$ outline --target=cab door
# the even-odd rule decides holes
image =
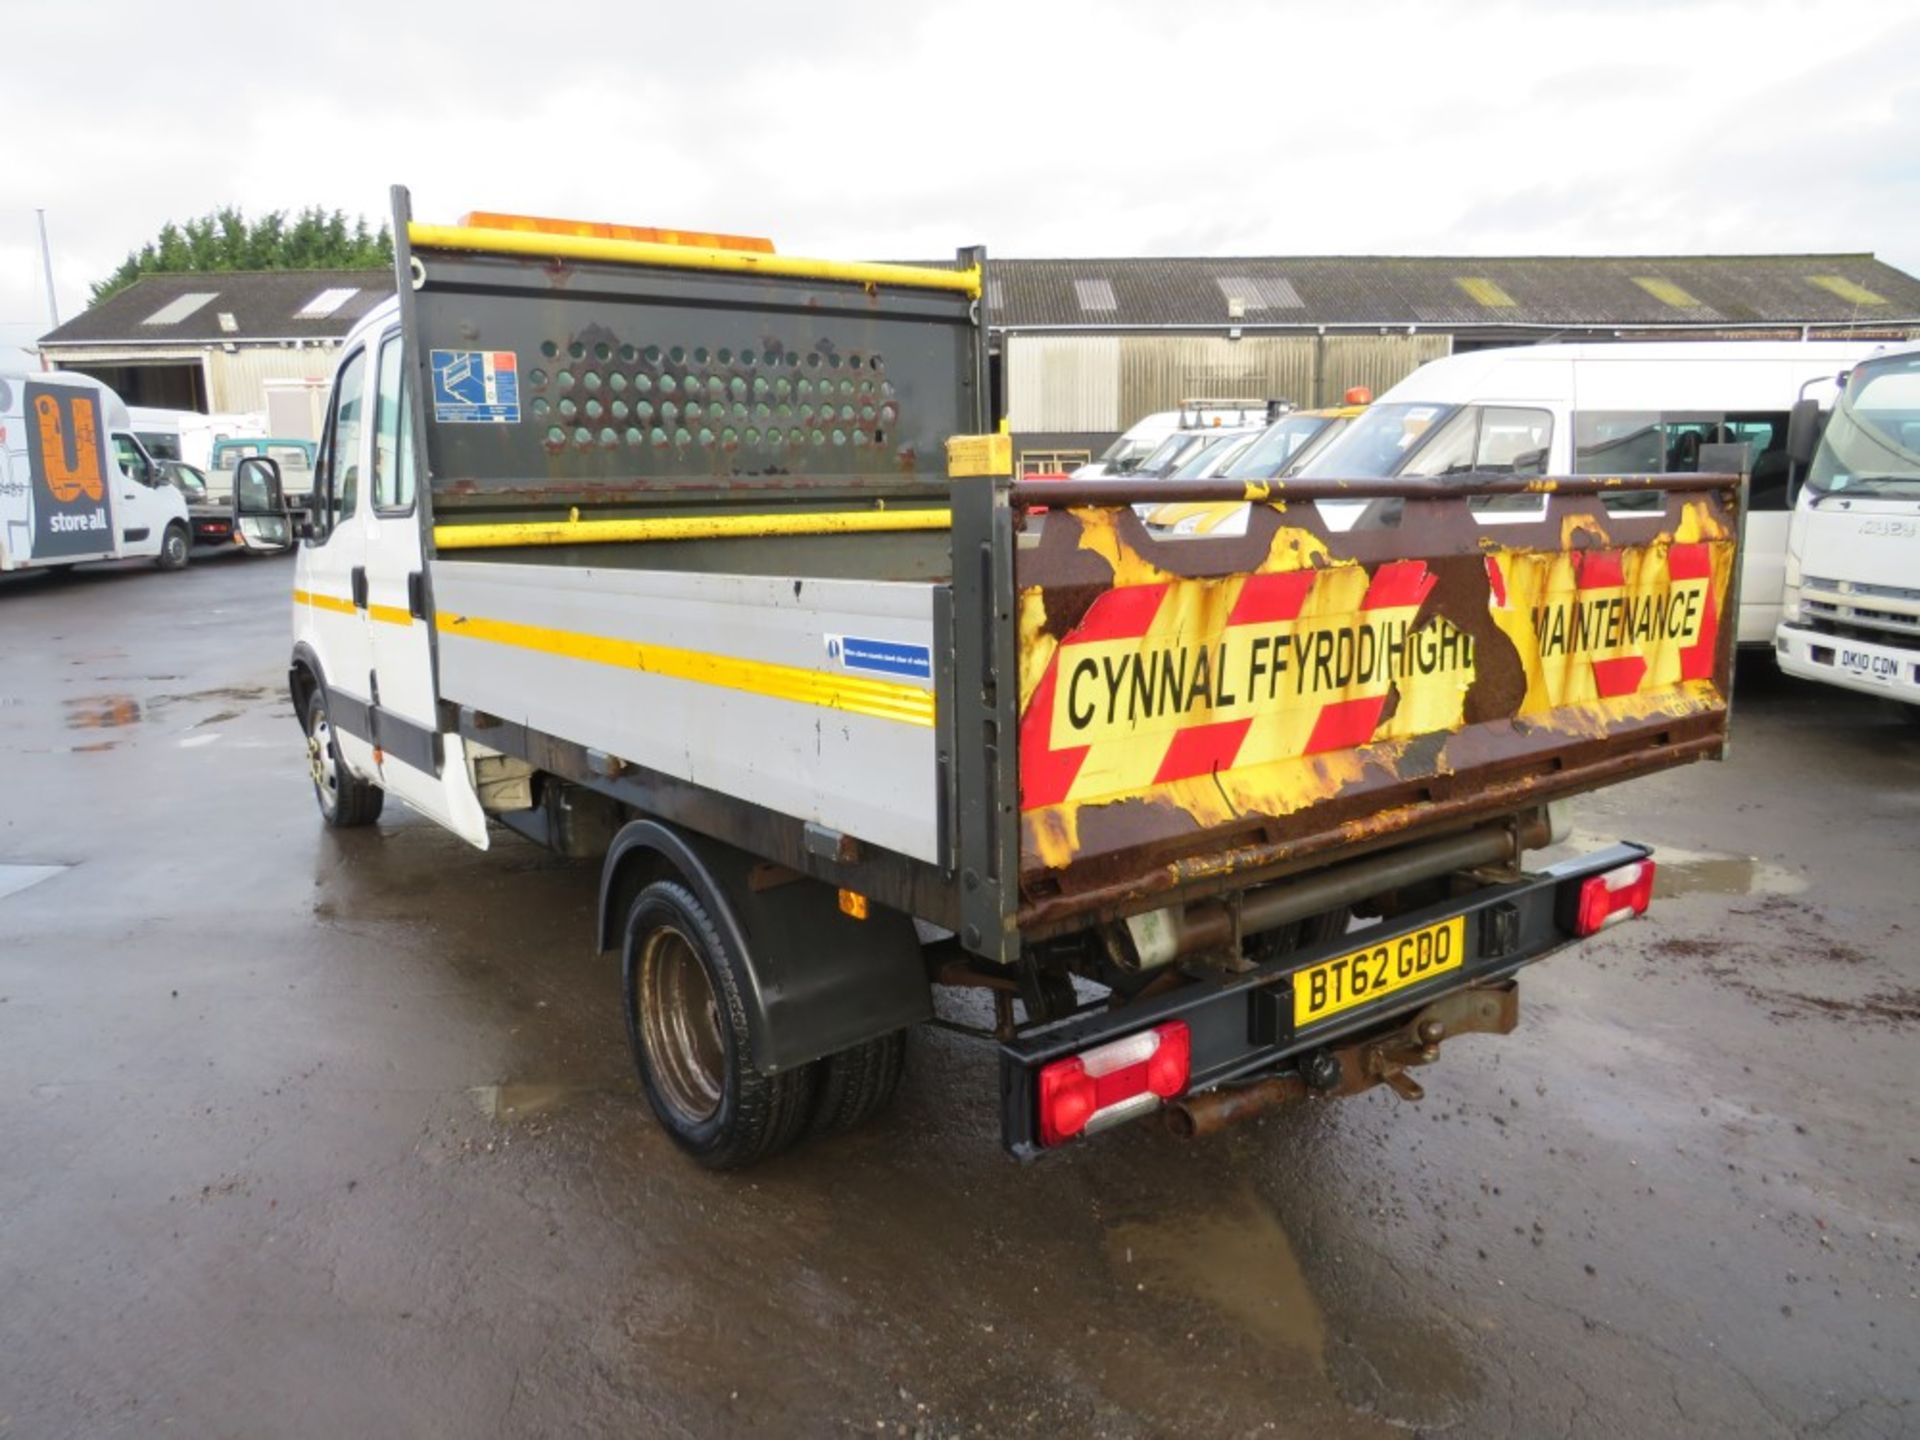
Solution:
[[[168,494],[174,493],[136,437],[129,433],[117,431],[111,435],[117,470],[111,481],[116,487],[113,510],[117,553],[126,557],[158,555],[160,551],[167,523],[179,517],[178,507],[171,505],[158,487],[163,487]]]
[[[384,786],[410,805],[482,849],[488,845],[486,819],[473,783],[462,737],[441,729],[423,535],[423,506],[417,493],[411,387],[406,383],[401,334],[396,328],[381,336],[376,366],[365,522],[366,623],[373,676],[377,754]]]
[[[364,617],[366,535],[361,496],[367,423],[369,357],[365,345],[347,355],[338,370],[316,475],[318,493],[311,520],[313,532],[303,545],[295,587],[296,639],[307,644],[317,657],[328,699],[328,710],[341,758],[357,776],[377,778],[372,729],[373,681],[367,622]]]

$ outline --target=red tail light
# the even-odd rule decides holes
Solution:
[[[1047,1146],[1056,1146],[1080,1134],[1098,1131],[1157,1109],[1162,1101],[1184,1093],[1190,1076],[1191,1043],[1188,1025],[1177,1020],[1045,1065],[1037,1076],[1041,1140]]]
[[[1577,936],[1590,936],[1607,926],[1645,913],[1651,901],[1656,868],[1652,859],[1644,859],[1589,878],[1582,882],[1576,907],[1574,929]]]

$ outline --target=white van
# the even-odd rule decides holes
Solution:
[[[30,375],[0,375],[0,571],[150,556],[164,569],[182,569],[188,562],[191,540],[188,503],[134,435],[128,410],[114,391],[97,380],[78,374],[54,372]]]
[[[1183,432],[1264,426],[1276,417],[1277,409],[1287,408],[1283,402],[1247,399],[1191,399],[1183,401],[1180,409],[1151,413],[1133,424],[1094,461],[1071,472],[1074,480],[1133,474],[1171,438]]]
[[[1698,473],[1705,446],[1744,446],[1751,480],[1741,579],[1740,644],[1771,646],[1779,618],[1794,476],[1786,448],[1789,416],[1805,384],[1830,377],[1881,348],[1875,343],[1734,341],[1545,345],[1475,351],[1429,362],[1383,395],[1369,411],[1297,473],[1301,477],[1381,478],[1480,473],[1535,475]],[[1536,514],[1543,501],[1518,495],[1479,502],[1485,523]]]
[[[267,434],[264,417],[244,414],[205,414],[193,411],[137,406],[129,408],[133,432],[154,459],[184,462],[203,472],[209,468],[215,444],[220,440],[261,436]]]

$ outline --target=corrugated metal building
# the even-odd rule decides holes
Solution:
[[[991,260],[986,298],[998,356],[996,401],[1014,433],[1023,469],[1072,468],[1137,419],[1197,396],[1284,399],[1305,407],[1333,403],[1352,385],[1381,392],[1426,361],[1461,349],[1562,340],[1920,336],[1920,281],[1868,255],[1545,258],[1241,257]]]
[[[1792,256],[1539,258],[1248,257],[1244,258],[990,259],[984,302],[993,336],[995,409],[1009,421],[1025,469],[1066,468],[1090,456],[1139,417],[1199,396],[1283,399],[1302,406],[1333,403],[1353,385],[1381,392],[1426,361],[1459,349],[1563,339],[1920,336],[1920,281],[1866,254]],[[393,291],[390,271],[170,274],[148,277],[63,325],[40,342],[49,365],[96,374],[133,403],[219,411],[311,412],[303,386],[325,383],[342,338],[360,316]]]
[[[40,352],[50,368],[85,372],[111,385],[129,404],[212,412],[265,413],[275,389],[291,389],[304,402],[283,412],[306,417],[305,389],[329,381],[340,342],[355,321],[394,290],[391,271],[368,271],[281,271],[174,274],[147,277],[68,321],[41,339]]]

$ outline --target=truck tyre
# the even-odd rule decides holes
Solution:
[[[164,571],[177,571],[187,567],[190,556],[190,543],[186,528],[177,522],[168,524],[164,532],[160,550],[155,562],[158,568]]]
[[[813,1064],[769,1076],[754,1069],[743,992],[748,982],[745,963],[695,893],[675,880],[655,880],[637,895],[628,913],[623,942],[623,994],[627,1032],[640,1080],[653,1112],[676,1143],[703,1166],[718,1170],[739,1168],[773,1156],[799,1136],[812,1113],[816,1076]]]
[[[356,828],[374,823],[382,812],[385,791],[351,774],[340,755],[328,714],[324,690],[317,687],[308,701],[306,722],[309,768],[319,809],[326,824],[333,828]]]
[[[891,1104],[905,1069],[907,1032],[903,1029],[836,1053],[820,1062],[821,1075],[812,1115],[811,1130],[821,1134],[849,1131],[866,1123]]]

